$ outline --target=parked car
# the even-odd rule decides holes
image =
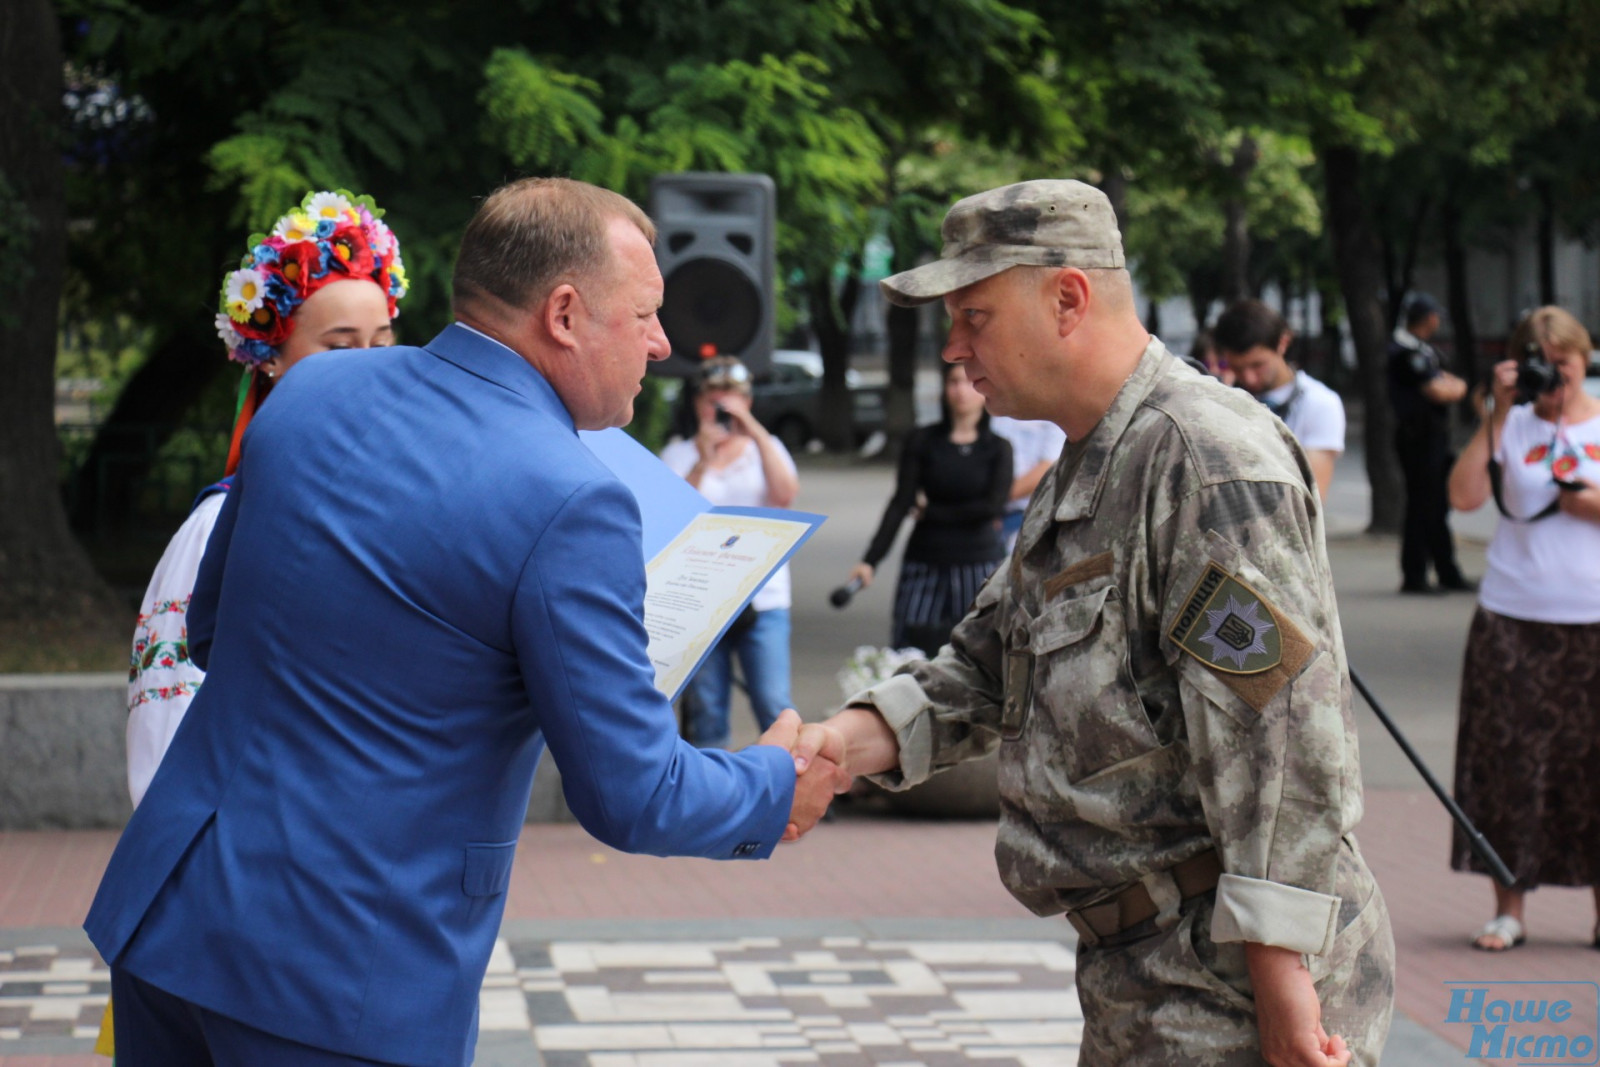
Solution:
[[[753,390],[752,411],[760,422],[781,439],[791,452],[802,451],[818,434],[821,420],[822,360],[818,353],[794,350],[775,350],[770,375],[756,381]],[[857,445],[885,427],[887,384],[870,384],[866,375],[853,369],[847,372],[846,380],[852,401],[855,438]]]

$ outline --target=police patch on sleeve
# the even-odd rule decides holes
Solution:
[[[1272,669],[1282,662],[1282,636],[1274,614],[1258,594],[1216,564],[1210,563],[1200,578],[1170,631],[1170,636],[1179,647],[1215,670],[1232,674],[1258,674]]]
[[[1257,711],[1306,664],[1314,648],[1293,622],[1273,608],[1259,593],[1214,562],[1209,562],[1168,632],[1176,646],[1219,675]]]

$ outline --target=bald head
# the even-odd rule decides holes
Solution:
[[[609,268],[610,240],[607,233],[612,220],[621,218],[639,230],[649,244],[655,241],[655,228],[643,211],[623,196],[588,183],[560,178],[529,178],[503,186],[486,198],[464,232],[452,283],[456,312],[490,303],[523,310],[535,308],[559,283],[592,279]]]
[[[1131,277],[1128,271],[1122,268],[1094,269],[1026,266],[1018,266],[1005,271],[1000,277],[1005,284],[1046,294],[1059,288],[1060,276],[1068,272],[1081,276],[1088,298],[1088,313],[1096,316],[1137,317]]]
[[[1136,313],[1131,276],[1126,269],[1094,269],[1083,271],[1089,280],[1091,288],[1105,311],[1121,314]]]

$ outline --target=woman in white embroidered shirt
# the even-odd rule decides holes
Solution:
[[[188,658],[186,616],[199,564],[237,465],[244,430],[277,381],[301,358],[330,349],[370,347],[393,344],[391,321],[407,288],[398,242],[370,198],[339,191],[310,193],[249,250],[241,267],[224,277],[216,328],[230,359],[247,367],[224,479],[203,491],[188,519],[173,537],[155,569],[140,608],[130,656],[127,761],[130,796],[138,806],[205,675]]]
[[[698,489],[713,505],[780,508],[791,506],[798,492],[797,470],[786,448],[751,414],[751,377],[745,365],[733,356],[718,356],[707,360],[701,369],[694,402],[697,429],[693,438],[672,442],[660,453],[664,463]],[[749,700],[760,729],[764,731],[790,706],[790,575],[786,564],[757,592],[746,612],[731,625],[690,682],[686,695],[686,737],[698,747],[727,748],[729,740],[733,656],[739,657]]]
[[[1495,914],[1472,943],[1485,951],[1505,951],[1523,942],[1525,893],[1543,884],[1592,887],[1600,914],[1600,776],[1594,773],[1595,744],[1600,737],[1600,402],[1582,389],[1591,346],[1589,334],[1571,314],[1555,306],[1531,312],[1512,333],[1509,351],[1517,357],[1495,365],[1492,382],[1493,407],[1454,467],[1449,482],[1450,504],[1457,510],[1474,510],[1495,497],[1503,513],[1493,538],[1465,653],[1456,760],[1456,798],[1518,879],[1510,890],[1495,884]],[[1454,869],[1485,872],[1457,828],[1451,854]],[[1600,949],[1599,921],[1592,939]]]

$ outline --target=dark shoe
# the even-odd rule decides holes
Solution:
[[[1408,583],[1403,583],[1399,590],[1400,594],[1417,595],[1440,595],[1445,591],[1441,588],[1423,583]]]
[[[1447,592],[1453,592],[1476,593],[1480,587],[1478,581],[1458,576],[1452,580],[1442,580],[1439,584],[1440,589]]]

